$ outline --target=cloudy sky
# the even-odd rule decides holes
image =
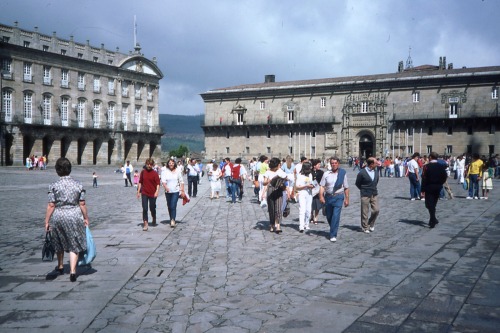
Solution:
[[[51,35],[54,30],[60,38],[67,39],[73,34],[75,41],[83,43],[88,39],[94,47],[104,43],[106,48],[113,51],[118,47],[125,53],[133,49],[134,35],[134,14],[137,19],[137,39],[146,58],[157,57],[159,66],[165,76],[160,83],[160,113],[193,115],[204,113],[204,105],[199,94],[212,89],[236,85],[263,82],[265,74],[276,74],[276,81],[283,81],[396,72],[399,60],[407,61],[410,46],[414,66],[426,64],[438,65],[440,56],[447,56],[447,63],[453,63],[455,68],[500,65],[500,18],[500,1],[494,0],[234,0],[46,0],[0,0],[0,23],[10,25],[18,20],[20,28],[30,30],[37,26],[40,33]]]

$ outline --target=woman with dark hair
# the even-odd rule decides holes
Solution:
[[[158,174],[153,168],[155,163],[152,158],[148,158],[145,162],[145,168],[141,172],[139,177],[139,181],[137,191],[137,198],[142,198],[143,231],[148,231],[148,205],[151,213],[152,219],[152,225],[156,225],[156,199],[158,196],[160,183],[160,179]]]
[[[312,191],[313,196],[312,201],[311,214],[310,218],[312,223],[317,224],[318,222],[319,211],[323,209],[323,205],[320,200],[319,195],[319,184],[323,176],[324,172],[321,168],[321,161],[318,159],[314,159],[311,161],[312,169],[313,184],[316,187]]]
[[[304,162],[300,172],[297,176],[296,180],[295,189],[297,192],[297,196],[299,204],[299,232],[303,232],[310,229],[309,224],[310,217],[311,213],[312,201],[312,190],[315,186],[313,184],[312,171],[312,167],[310,162]]]
[[[267,187],[267,204],[270,222],[270,232],[282,233],[280,225],[283,214],[283,193],[286,189],[285,183],[287,176],[285,172],[280,169],[281,163],[278,158],[272,158],[269,162],[269,169],[264,173],[263,180],[263,185]]]
[[[76,282],[76,269],[79,253],[85,251],[87,247],[85,227],[89,225],[87,209],[85,202],[85,191],[81,183],[75,180],[70,176],[71,170],[71,162],[66,158],[60,158],[56,161],[55,168],[60,179],[49,186],[48,197],[49,202],[46,210],[45,221],[45,229],[51,231],[52,243],[57,254],[58,266],[54,269],[63,275],[64,269],[64,252],[70,252],[70,282]]]
[[[184,194],[184,183],[181,168],[177,169],[177,163],[171,158],[167,163],[167,167],[162,169],[161,177],[161,181],[163,186],[165,190],[165,195],[169,214],[170,218],[170,225],[173,229],[176,225],[175,218],[176,220],[176,209],[179,199],[180,193]]]

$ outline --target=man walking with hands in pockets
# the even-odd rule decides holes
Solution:
[[[377,164],[374,158],[371,157],[366,160],[367,166],[358,173],[355,184],[360,191],[361,203],[361,225],[363,233],[369,233],[374,231],[374,227],[375,221],[379,214],[379,207],[377,185],[378,185],[379,177],[378,173],[376,172]],[[371,206],[371,215],[368,219],[370,208]]]

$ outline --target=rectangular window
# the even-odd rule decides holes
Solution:
[[[414,146],[410,145],[408,147],[408,154],[411,155],[413,154],[413,147]]]
[[[228,130],[226,133],[226,138],[229,139],[230,137],[230,133]]]
[[[61,87],[65,88],[69,88],[69,70],[66,69],[62,69],[61,72]]]
[[[488,145],[488,149],[489,147],[488,151],[490,156],[494,156],[493,155],[495,152],[495,145]]]
[[[77,56],[78,59],[83,59],[83,54],[82,53],[78,53]]]
[[[447,155],[451,155],[453,153],[453,149],[452,145],[447,145],[446,149],[446,153]]]
[[[134,123],[137,127],[138,132],[139,130],[140,123],[141,111],[141,106],[137,106],[135,107],[134,118]]]
[[[246,154],[250,154],[250,147],[247,146],[245,149]]]
[[[98,57],[93,57],[93,62],[98,62]]]
[[[260,101],[260,110],[265,110],[265,101]]]
[[[47,66],[43,66],[43,84],[46,85],[52,85],[51,72],[51,67]]]
[[[93,109],[93,127],[96,128],[100,128],[100,115],[101,103],[99,102],[94,102]]]
[[[13,105],[12,97],[12,92],[9,90],[4,90],[2,94],[3,107],[3,111],[5,115],[5,121],[9,122],[12,121],[12,103]]]
[[[109,78],[108,81],[108,95],[115,95],[115,79],[113,78]]]
[[[430,154],[432,151],[432,145],[428,145],[427,144],[426,149],[427,154]]]
[[[427,134],[430,136],[434,135],[433,134],[433,129],[434,128],[430,127],[429,126]]]
[[[453,135],[453,127],[452,126],[448,126],[447,135]]]
[[[451,103],[449,107],[449,118],[457,118],[458,116],[458,104],[454,103]]]
[[[412,97],[413,103],[416,103],[420,102],[420,92],[413,92]]]
[[[82,128],[85,127],[85,101],[83,100],[78,100],[77,109],[77,117],[78,127]]]
[[[108,60],[108,65],[112,65],[113,64],[113,60],[108,59],[110,60]]]
[[[266,147],[267,154],[271,154],[271,147]]]
[[[153,101],[153,87],[149,85],[147,87],[147,100],[149,101]]]
[[[316,155],[315,146],[311,146],[311,152],[310,150],[311,157],[315,156]]]
[[[492,99],[498,99],[498,87],[493,87],[492,90],[492,95],[491,93]]]
[[[101,89],[100,81],[100,77],[99,76],[95,76],[93,80],[93,92],[96,93],[100,93]]]
[[[267,133],[267,138],[270,139],[271,137],[271,131],[268,130]]]
[[[61,114],[61,120],[62,126],[68,126],[68,115],[69,99],[66,97],[62,97],[61,100],[60,110]]]
[[[226,154],[229,154],[230,152],[230,148],[228,147],[226,147]]]
[[[43,98],[43,117],[44,125],[51,125],[51,96],[49,95],[44,95]]]
[[[289,138],[293,138],[293,131],[290,131],[289,134]]]
[[[108,128],[112,129],[113,127],[114,129],[115,116],[114,118],[115,108],[115,104],[113,103],[109,103],[108,105],[107,120]]]
[[[362,102],[361,107],[361,112],[363,113],[367,113],[368,111],[368,103],[366,102]]]
[[[294,123],[294,111],[289,111],[287,112],[288,116],[288,123]]]
[[[12,70],[12,63],[11,59],[3,58],[1,64],[2,77],[4,78],[8,78],[10,79],[12,77],[7,77],[6,75],[10,74]]]
[[[66,55],[66,53],[67,53],[65,49],[61,49],[61,55]]]
[[[122,97],[128,97],[128,82],[124,81],[122,81]]]
[[[288,147],[288,152],[289,154],[293,154],[293,147],[291,146]]]
[[[78,90],[83,91],[85,90],[85,74],[83,73],[78,73],[78,79],[77,83],[78,87]]]
[[[43,45],[42,48],[43,51],[46,52],[49,50],[49,46],[47,45]]]
[[[312,136],[313,138],[316,137],[316,132],[314,129],[311,134],[311,138]]]
[[[30,92],[26,92],[25,91],[23,100],[24,118],[24,122],[30,124],[32,123],[32,108],[33,104],[32,93]]]
[[[242,113],[237,113],[237,125],[243,125],[244,123],[244,114]]]
[[[250,138],[250,131],[247,131],[246,133],[246,137],[247,139]]]
[[[325,108],[326,106],[326,97],[321,97],[320,102],[320,108]]]
[[[30,63],[24,63],[23,68],[23,81],[28,82],[32,82],[32,64]]]
[[[124,126],[124,129],[125,131],[128,130],[128,105],[123,105],[122,108],[122,122]]]
[[[134,93],[135,99],[141,99],[141,84],[136,83],[134,86],[135,94]]]
[[[24,47],[29,47],[30,46],[30,42],[28,41],[24,41],[23,44]]]
[[[153,109],[152,107],[148,107],[147,110],[147,124],[151,132],[153,125]]]
[[[495,134],[496,130],[495,124],[490,124],[489,133],[490,134]]]
[[[474,134],[473,133],[473,129],[472,126],[468,126],[467,130],[467,134],[470,135]]]

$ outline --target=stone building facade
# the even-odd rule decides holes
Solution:
[[[303,156],[322,159],[335,155],[345,159],[351,156],[408,156],[415,152],[426,154],[432,151],[448,155],[477,152],[487,155],[500,151],[500,114],[498,108],[498,86],[500,79],[500,66],[454,69],[452,64],[446,65],[446,58],[440,58],[439,66],[426,65],[404,69],[401,62],[396,73],[386,74],[284,82],[275,82],[273,75],[267,75],[264,83],[243,85],[211,90],[201,94],[205,104],[205,118],[202,127],[205,134],[205,146],[207,158],[240,157],[246,159],[263,154],[282,158],[289,154],[296,160]]]
[[[58,38],[55,32],[50,36],[39,33],[37,28],[33,31],[19,29],[16,22],[15,26],[0,25],[1,115],[0,123],[1,165],[22,165],[27,157],[33,155],[45,155],[50,163],[61,157],[66,157],[73,163],[79,165],[111,165],[122,164],[125,160],[142,161],[149,157],[161,158],[161,130],[159,126],[159,81],[164,77],[156,63],[156,59],[150,60],[142,55],[138,44],[133,52],[126,54],[105,49],[103,44],[99,47],[92,47],[88,41],[84,44],[75,42],[72,37],[68,40]]]

